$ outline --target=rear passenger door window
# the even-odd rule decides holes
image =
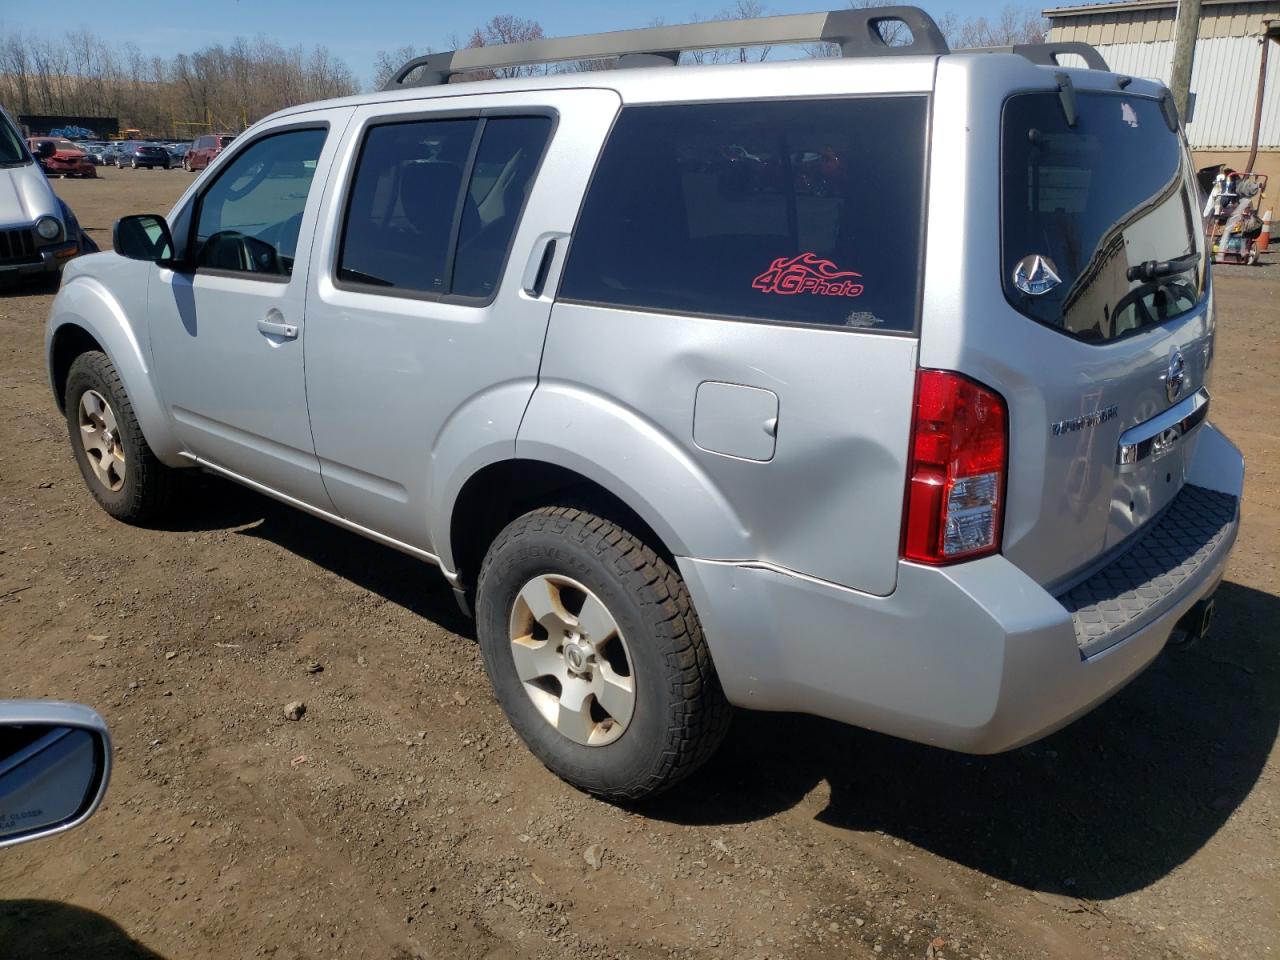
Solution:
[[[915,329],[921,256],[927,102],[924,96],[880,96],[802,101],[766,101],[624,107],[603,154],[584,204],[560,288],[561,299],[641,310],[898,332]]]
[[[552,129],[549,117],[501,116],[394,122],[372,126],[365,135],[348,196],[337,264],[338,284],[399,295],[487,302],[494,297],[519,217]]]
[[[298,129],[267,136],[249,145],[232,159],[198,201],[191,250],[195,268],[251,275],[263,279],[288,278],[292,273],[303,212],[327,131],[323,129]]]

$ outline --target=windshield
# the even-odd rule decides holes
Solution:
[[[1006,101],[1003,120],[1002,270],[1005,295],[1017,309],[1033,319],[1087,341],[1107,341],[1163,323],[1195,307],[1203,292],[1204,251],[1181,138],[1168,125],[1159,100],[1116,93],[1076,93],[1077,124],[1070,127],[1058,92],[1019,94]]]
[[[22,141],[4,113],[0,111],[0,163],[5,165],[22,164],[29,162],[28,154]]]

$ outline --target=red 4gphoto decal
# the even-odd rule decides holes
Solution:
[[[808,294],[855,297],[864,291],[860,273],[853,271],[842,271],[832,261],[824,259],[812,252],[805,252],[792,257],[780,257],[774,260],[768,269],[753,280],[752,287],[765,293],[788,295]]]

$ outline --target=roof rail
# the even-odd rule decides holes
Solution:
[[[1107,71],[1111,70],[1102,55],[1090,44],[1078,41],[1063,41],[1006,46],[976,47],[957,50],[958,53],[1014,53],[1040,66],[1061,66],[1059,58],[1064,55],[1077,55],[1083,59],[1088,69]]]
[[[416,57],[399,68],[382,88],[387,91],[403,86],[446,84],[452,76],[464,73],[568,61],[619,58],[627,65],[675,65],[681,51],[823,41],[839,45],[843,57],[946,54],[951,51],[933,19],[921,9],[911,6],[879,7],[667,26],[464,49]],[[893,45],[886,43],[879,26],[903,22],[911,32],[913,42]]]

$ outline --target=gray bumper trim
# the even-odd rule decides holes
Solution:
[[[1181,595],[1184,585],[1215,558],[1219,551],[1230,546],[1238,505],[1238,497],[1187,484],[1161,516],[1137,535],[1133,544],[1115,560],[1058,598],[1071,615],[1081,656],[1092,656],[1125,639],[1142,625],[1158,616]]]

